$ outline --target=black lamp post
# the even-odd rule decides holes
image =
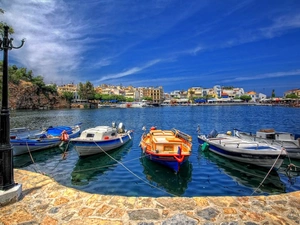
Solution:
[[[17,49],[22,47],[24,43],[24,40],[22,40],[22,44],[18,47],[14,47],[12,43],[13,38],[8,39],[8,31],[9,27],[4,25],[4,31],[3,40],[0,39],[0,50],[3,50],[3,73],[2,96],[2,105],[0,119],[1,124],[0,125],[0,190],[7,190],[15,186],[14,178],[13,173],[13,154],[12,147],[10,141],[10,122],[9,118],[8,97],[8,50]]]

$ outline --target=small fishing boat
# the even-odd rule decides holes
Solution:
[[[258,130],[255,134],[251,133],[243,132],[236,129],[234,131],[235,136],[245,140],[250,140],[259,142],[263,142],[267,143],[271,145],[276,145],[284,147],[286,150],[289,158],[298,159],[300,159],[300,138],[299,134],[298,136],[288,132],[278,132],[273,129],[262,129]]]
[[[141,138],[140,145],[141,148],[146,157],[152,161],[162,164],[172,169],[176,172],[180,171],[180,166],[186,161],[187,161],[191,153],[192,143],[192,137],[176,129],[168,130],[159,130],[152,126],[148,134],[144,133]],[[146,129],[144,126],[143,130],[145,131]]]
[[[13,155],[16,156],[30,152],[56,147],[69,140],[69,138],[73,138],[80,135],[80,125],[82,124],[78,124],[74,126],[60,126],[50,127],[44,130],[38,131],[34,133],[31,132],[30,134],[26,136],[28,129],[12,129],[10,133],[10,142],[13,148]]]
[[[262,143],[251,141],[247,141],[231,135],[231,132],[229,131],[225,134],[220,134],[214,129],[209,135],[198,134],[198,141],[203,151],[208,149],[213,152],[224,157],[241,162],[263,167],[270,168],[278,169],[281,165],[283,161],[287,154],[285,149],[281,147],[277,146],[272,146],[266,143]]]
[[[113,121],[112,126],[99,126],[92,128],[87,129],[83,131],[79,137],[70,139],[70,141],[73,145],[79,156],[85,156],[92,155],[105,152],[116,149],[124,145],[132,139],[133,134],[133,130],[125,130],[125,126],[120,122],[117,128],[116,125]]]

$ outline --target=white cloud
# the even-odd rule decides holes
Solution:
[[[110,74],[106,75],[99,79],[93,82],[95,82],[96,83],[104,81],[118,78],[132,75],[142,71],[162,61],[163,60],[157,59],[153,60],[152,60],[144,65],[140,67],[134,67],[123,72],[118,73],[114,74]]]
[[[279,72],[268,73],[255,75],[251,76],[243,77],[239,77],[227,80],[221,81],[225,83],[229,82],[244,81],[255,80],[259,80],[269,78],[283,77],[290,76],[296,76],[300,75],[300,69],[296,69],[298,70],[289,71]]]
[[[23,66],[33,71],[34,75],[43,75],[45,82],[55,82],[64,76],[64,79],[72,79],[70,71],[75,70],[80,64],[80,55],[84,50],[83,45],[78,42],[84,36],[78,31],[84,28],[77,21],[75,22],[69,13],[68,8],[62,1],[52,0],[9,0],[2,6],[5,11],[4,18],[4,22],[12,26],[15,32],[12,36],[14,39],[14,45],[19,46],[18,41],[24,38],[26,39],[25,44],[21,49],[11,51],[10,55]]]

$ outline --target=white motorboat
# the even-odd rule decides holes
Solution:
[[[115,123],[113,123],[112,126],[99,126],[82,131],[80,137],[70,139],[70,141],[73,145],[79,156],[86,156],[101,153],[107,152],[118,148],[124,145],[132,139],[133,134],[133,130],[125,130],[125,126],[121,122],[117,128]]]
[[[277,132],[273,129],[262,129],[258,130],[255,134],[251,133],[243,132],[235,129],[234,131],[234,135],[242,139],[247,140],[267,143],[271,145],[275,145],[280,146],[285,148],[287,152],[289,158],[298,159],[300,159],[300,138],[295,135],[291,133],[285,132]]]
[[[263,167],[270,168],[278,169],[281,165],[283,161],[287,154],[285,148],[278,146],[273,146],[266,143],[261,143],[253,141],[247,141],[231,135],[231,131],[227,134],[219,134],[215,129],[208,135],[198,135],[198,142],[202,145],[202,149],[204,150],[208,149],[213,152],[224,157],[241,162]]]

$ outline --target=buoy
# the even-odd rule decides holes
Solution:
[[[209,148],[209,144],[206,142],[204,142],[201,147],[202,151],[207,151]]]
[[[63,130],[61,134],[60,140],[61,139],[63,141],[67,141],[69,138],[69,136],[65,130]]]

